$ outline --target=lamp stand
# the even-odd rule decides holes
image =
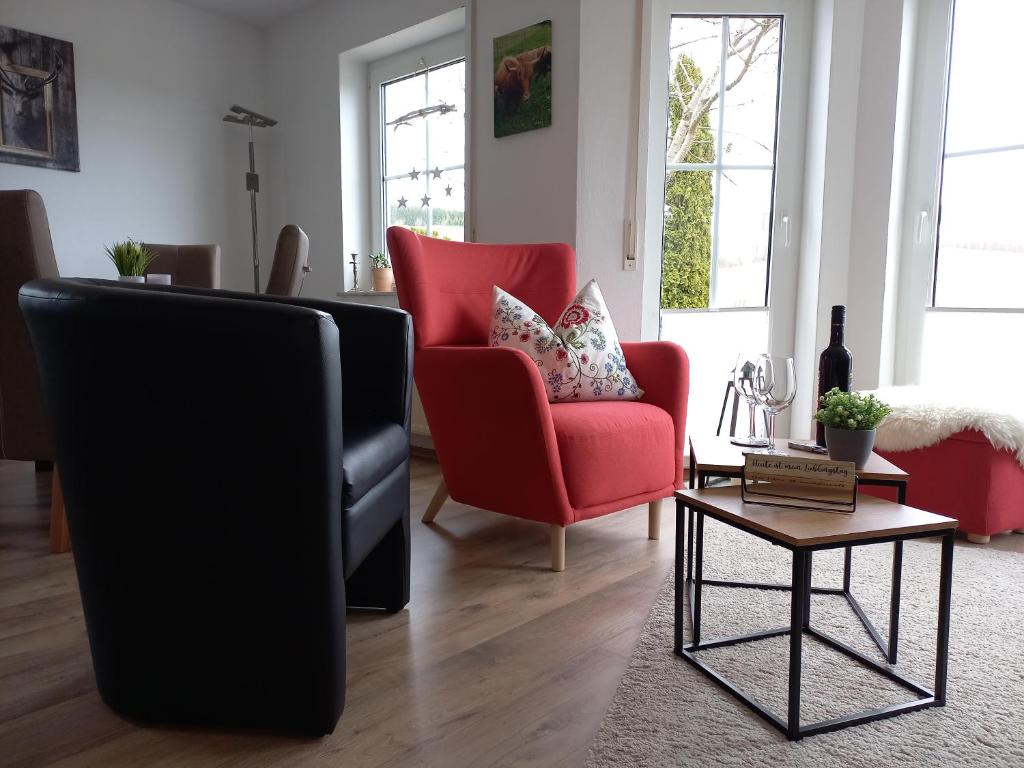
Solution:
[[[259,178],[255,168],[255,157],[253,128],[262,128],[275,126],[278,121],[237,105],[233,105],[230,109],[231,114],[227,115],[222,119],[226,122],[247,125],[249,130],[248,154],[249,162],[249,168],[246,174],[246,189],[250,194],[252,253],[254,276],[254,293],[260,293],[260,273],[258,235],[258,220],[256,196],[259,191]]]

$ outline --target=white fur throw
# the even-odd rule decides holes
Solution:
[[[977,396],[944,394],[921,387],[906,386],[883,388],[869,392],[892,407],[893,412],[878,426],[876,440],[877,448],[889,451],[905,451],[931,446],[962,430],[971,429],[979,431],[998,449],[1003,449],[1015,454],[1019,463],[1024,467],[1024,405],[1020,401],[1010,404],[994,403],[991,394],[982,403]]]

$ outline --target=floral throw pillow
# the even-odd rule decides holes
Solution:
[[[628,368],[604,300],[596,280],[591,280],[577,295],[561,315],[553,328],[531,308],[496,285],[493,289],[493,307],[490,335],[490,345],[516,348],[526,352],[541,369],[549,402],[620,399],[635,400],[643,395]]]

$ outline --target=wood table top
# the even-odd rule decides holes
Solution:
[[[734,475],[738,477],[744,462],[744,452],[757,451],[758,449],[733,445],[728,436],[706,436],[694,435],[689,438],[691,454],[698,472],[706,472],[710,474]],[[864,468],[856,470],[859,480],[907,481],[910,477],[906,472],[873,451]],[[804,458],[827,460],[827,456],[792,449],[788,447],[788,438],[777,438],[775,442],[778,452],[783,455]]]
[[[739,486],[676,491],[675,497],[693,506],[720,516],[739,528],[760,533],[771,539],[797,547],[807,547],[825,544],[854,542],[868,543],[872,540],[933,531],[939,533],[957,527],[957,520],[863,494],[858,499],[854,513],[836,513],[742,502]]]

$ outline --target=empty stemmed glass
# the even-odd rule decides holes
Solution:
[[[763,406],[769,415],[768,444],[763,452],[771,454],[777,453],[775,445],[775,424],[777,415],[790,406],[795,397],[797,389],[794,362],[792,358],[763,354],[758,358],[753,379],[753,389],[757,402]]]
[[[749,409],[749,436],[745,438],[735,437],[730,440],[733,444],[746,447],[766,447],[769,443],[767,438],[757,436],[756,429],[757,408],[758,403],[754,390],[754,376],[757,365],[758,356],[749,356],[741,353],[737,358],[733,373],[733,384],[738,398],[742,396],[746,401]]]

